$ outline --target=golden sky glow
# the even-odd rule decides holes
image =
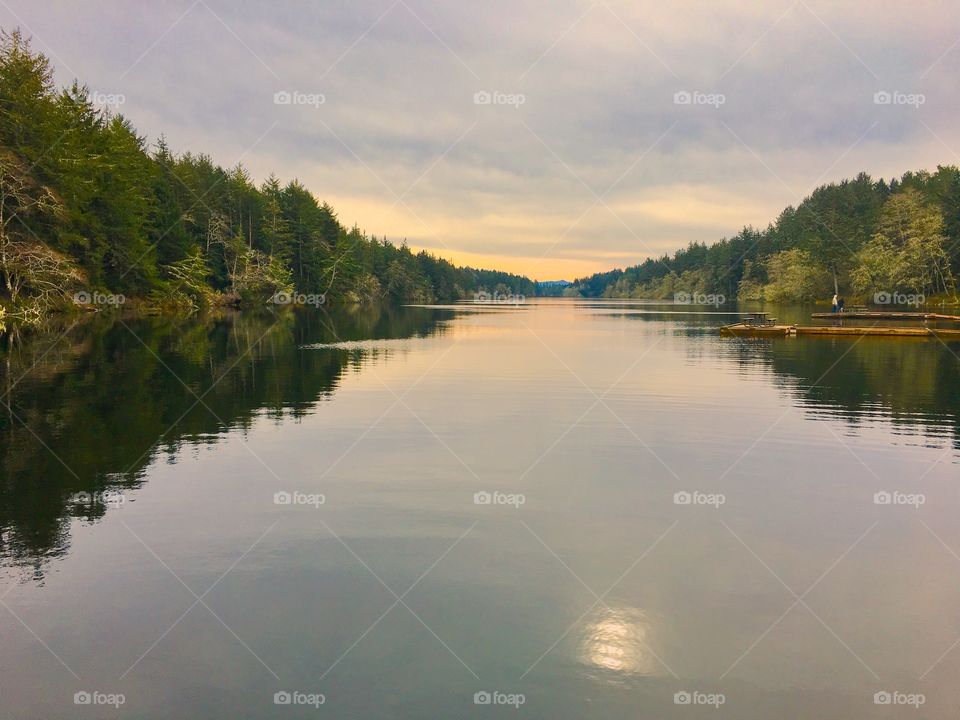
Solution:
[[[960,128],[955,121],[955,79],[960,60],[960,5],[813,1],[793,5],[740,0],[634,3],[618,0],[581,7],[509,2],[432,4],[414,16],[399,2],[312,3],[302,14],[274,12],[268,3],[225,2],[216,17],[202,5],[106,1],[95,8],[64,3],[54,14],[41,4],[17,0],[14,11],[0,7],[0,23],[27,26],[41,49],[51,49],[58,84],[81,78],[96,93],[124,97],[120,111],[152,143],[163,133],[174,152],[203,152],[225,168],[242,162],[257,184],[274,172],[283,182],[297,178],[322,201],[332,204],[344,224],[466,264],[521,273],[543,280],[568,279],[674,252],[692,242],[713,243],[749,225],[764,227],[818,186],[866,172],[885,179],[960,159]],[[925,102],[916,107],[876,104],[877,91],[923,94]],[[275,105],[274,94],[295,91],[324,97],[315,105]],[[722,98],[722,104],[677,103],[682,95]],[[522,103],[477,102],[478,95],[522,98]]]

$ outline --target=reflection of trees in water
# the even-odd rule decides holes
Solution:
[[[640,322],[659,323],[668,318],[673,324],[669,332],[696,340],[686,345],[685,352],[695,371],[696,363],[716,353],[738,364],[744,372],[757,368],[769,369],[788,393],[811,414],[841,418],[852,428],[862,427],[873,420],[884,419],[892,423],[896,432],[922,436],[933,444],[951,443],[960,450],[960,343],[902,338],[865,337],[860,339],[807,337],[774,339],[750,338],[717,338],[719,325],[728,320],[695,313],[677,315],[609,313],[613,316]],[[823,309],[812,306],[764,306],[742,303],[722,308],[741,313],[766,308],[784,323],[808,323],[811,312]],[[720,344],[700,342],[705,334]],[[716,327],[705,327],[703,323],[716,323]]]
[[[770,340],[745,338],[725,340],[725,347],[744,366],[762,365],[770,368],[778,377],[791,380],[787,387],[791,395],[811,413],[842,418],[852,427],[859,427],[874,419],[888,419],[898,431],[932,438],[945,438],[960,450],[960,343],[950,343],[948,347],[937,341],[867,337],[855,342],[848,339],[800,338]]]
[[[252,314],[231,313],[203,319],[166,317],[115,320],[107,317],[49,328],[24,339],[13,331],[4,336],[0,348],[3,402],[0,418],[0,557],[3,563],[34,567],[34,577],[41,579],[45,560],[68,550],[70,516],[94,521],[110,509],[103,492],[135,488],[141,482],[145,470],[161,451],[173,457],[185,443],[209,443],[226,430],[251,427],[258,411],[266,410],[272,418],[301,417],[322,398],[334,392],[346,368],[360,368],[367,354],[362,350],[302,351],[302,344],[425,336],[441,331],[444,312],[422,308],[383,309],[366,307],[332,314],[317,311]]]

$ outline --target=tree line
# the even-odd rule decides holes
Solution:
[[[258,186],[243,167],[220,168],[206,154],[174,154],[163,139],[150,146],[125,117],[95,105],[88,88],[77,83],[57,89],[48,57],[31,49],[29,40],[17,30],[0,32],[0,310],[29,320],[109,292],[108,297],[140,298],[150,306],[194,308],[213,303],[238,303],[304,295],[334,302],[388,301],[418,303],[455,300],[480,291],[534,295],[537,286],[526,278],[502,272],[456,266],[425,251],[419,253],[341,224],[333,208],[321,202],[297,179],[283,184],[274,175]]]
[[[939,296],[955,301],[960,270],[960,170],[955,166],[938,166],[936,172],[909,172],[889,182],[861,173],[856,178],[819,187],[795,207],[788,207],[765,230],[746,226],[736,235],[711,245],[695,242],[673,254],[649,259],[638,265],[578,279],[566,294],[595,297],[668,298],[679,292],[723,295],[730,299],[794,302],[828,298],[836,292],[865,300],[907,294],[927,298]]]

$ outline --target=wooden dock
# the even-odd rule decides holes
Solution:
[[[737,324],[727,325],[720,328],[721,335],[757,337],[784,337],[791,333],[795,326],[779,325],[763,325],[744,323],[735,323]]]
[[[845,311],[841,313],[824,312],[811,314],[813,319],[831,319],[835,320],[854,319],[889,320],[915,320],[919,321],[934,320],[960,321],[960,316],[934,313],[903,311]]]
[[[859,327],[853,326],[838,327],[834,326],[798,326],[794,328],[794,333],[798,335],[825,336],[835,336],[839,335],[854,336],[914,337],[950,339],[955,340],[960,339],[960,329],[946,329],[922,327],[890,327],[868,326]]]
[[[868,326],[859,327],[775,325],[754,325],[739,323],[720,328],[721,335],[753,337],[821,336],[859,336],[906,337],[951,340],[955,341],[960,340],[960,329],[945,329],[921,327],[890,327]]]

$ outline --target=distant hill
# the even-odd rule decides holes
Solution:
[[[570,281],[564,280],[554,280],[550,281],[536,281],[537,290],[537,294],[543,296],[561,296],[567,288],[573,285]]]

